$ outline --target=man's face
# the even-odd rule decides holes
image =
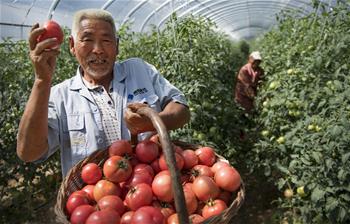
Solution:
[[[252,68],[254,69],[258,68],[261,62],[260,60],[253,60],[252,63]]]
[[[85,19],[81,21],[80,26],[75,39],[70,43],[71,51],[76,57],[84,72],[84,76],[87,76],[92,79],[96,80],[100,80],[107,77],[108,75],[112,75],[114,63],[116,59],[117,53],[117,43],[116,38],[111,25],[107,22],[102,20],[94,19]]]

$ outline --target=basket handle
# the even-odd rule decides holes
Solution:
[[[189,222],[188,213],[186,205],[185,200],[183,189],[180,179],[180,173],[176,166],[176,162],[175,155],[170,139],[169,135],[165,126],[158,113],[149,107],[141,107],[136,110],[136,113],[148,117],[151,121],[154,127],[159,135],[160,142],[162,146],[168,168],[169,168],[172,181],[172,187],[174,195],[175,205],[179,220],[181,224],[188,224]],[[137,136],[132,135],[132,144],[137,143]]]

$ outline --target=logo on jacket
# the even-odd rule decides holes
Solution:
[[[138,89],[137,89],[133,92],[134,96],[138,96],[137,95],[146,93],[149,91],[145,88],[140,88]]]

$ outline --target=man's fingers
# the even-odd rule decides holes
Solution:
[[[35,55],[39,55],[43,52],[51,51],[55,51],[59,50],[59,46],[56,45],[58,45],[57,40],[56,38],[49,38],[37,44],[34,50],[32,50]]]
[[[37,23],[33,25],[30,32],[29,36],[29,40],[30,50],[34,50],[36,46],[37,42],[37,38],[43,33],[45,32],[45,28],[39,28],[39,24]]]

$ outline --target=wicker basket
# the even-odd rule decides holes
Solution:
[[[180,176],[179,172],[175,167],[175,155],[174,155],[169,137],[164,125],[157,114],[152,110],[148,108],[143,108],[137,112],[150,118],[158,133],[163,150],[165,154],[166,160],[168,166],[173,180],[173,185],[175,204],[176,209],[179,215],[179,219],[181,224],[189,223],[187,210],[186,208],[183,191],[180,181]],[[61,184],[57,197],[57,201],[55,206],[56,220],[60,223],[69,223],[66,214],[65,205],[71,193],[75,191],[83,188],[85,184],[81,178],[81,173],[82,167],[88,163],[94,162],[102,168],[103,164],[108,157],[108,149],[96,151],[86,158],[77,163],[68,173]],[[241,181],[240,189],[233,194],[234,199],[225,211],[218,215],[205,220],[202,224],[228,224],[230,221],[237,213],[244,201],[245,195],[245,190],[243,182]],[[179,141],[173,141],[173,143],[185,149],[192,149],[194,150],[201,147],[200,145],[196,145]],[[228,162],[226,159],[219,155],[216,155],[219,160]],[[134,147],[136,145],[135,138],[132,138],[132,143]]]

